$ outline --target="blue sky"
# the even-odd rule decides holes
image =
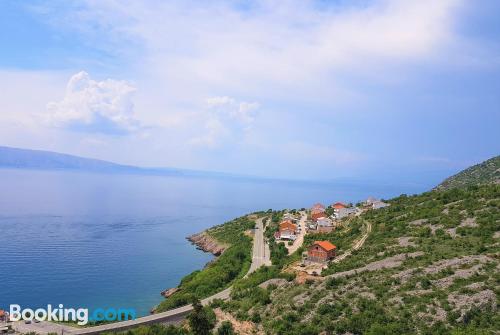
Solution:
[[[144,166],[171,166],[280,177],[326,179],[346,178],[414,182],[430,185],[451,173],[498,154],[500,146],[500,22],[496,16],[500,9],[498,1],[423,0],[413,1],[133,1],[6,1],[0,2],[0,92],[0,143],[4,145],[57,151]]]

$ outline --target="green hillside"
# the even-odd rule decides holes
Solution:
[[[496,183],[500,183],[500,155],[466,169],[453,176],[449,177],[436,187],[442,190],[446,189],[467,187],[473,185],[479,185]]]
[[[500,287],[500,184],[490,182],[496,173],[492,166],[498,164],[498,157],[460,173],[439,189],[413,196],[402,195],[388,201],[391,206],[376,210],[368,210],[358,217],[347,219],[335,231],[325,234],[307,235],[301,248],[291,255],[274,251],[273,266],[262,268],[246,278],[239,277],[234,280],[231,300],[217,301],[211,306],[220,321],[229,319],[236,329],[245,329],[244,334],[427,334],[497,334],[500,327],[500,316],[498,312]],[[331,262],[320,276],[305,276],[293,269],[300,266],[301,253],[315,240],[328,240],[337,246],[337,262]],[[164,328],[154,326],[131,331],[132,334],[191,334],[189,327],[176,327]],[[204,279],[198,283],[202,288],[214,275],[209,268],[200,272]],[[218,234],[226,235],[237,226],[233,223],[217,227]],[[351,248],[363,239],[364,243],[357,251]],[[272,217],[279,219],[281,212],[272,212]],[[456,187],[448,185],[457,185],[469,187]],[[270,222],[267,229],[274,227]],[[194,286],[189,290],[196,291]]]
[[[241,319],[253,321],[256,328],[271,334],[434,334],[492,334],[500,328],[500,318],[497,312],[500,276],[498,271],[499,257],[500,185],[488,185],[465,190],[434,191],[411,197],[401,196],[390,201],[391,207],[365,213],[362,218],[372,224],[372,231],[361,249],[337,264],[331,265],[323,274],[323,278],[311,279],[300,285],[295,282],[281,281],[264,289],[257,286],[236,291],[232,301],[222,304],[222,308]],[[324,235],[336,244],[335,233]],[[339,230],[337,234],[342,240],[343,231]]]

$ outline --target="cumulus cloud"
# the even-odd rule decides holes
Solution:
[[[206,109],[204,126],[205,132],[203,135],[194,137],[191,141],[192,145],[209,147],[213,148],[219,145],[224,140],[233,139],[241,139],[251,128],[257,115],[257,111],[260,106],[258,102],[252,102],[238,101],[232,98],[225,96],[217,96],[206,99]]]
[[[67,84],[65,95],[61,101],[47,103],[47,109],[46,120],[51,126],[65,128],[70,130],[95,133],[114,134],[112,135],[126,134],[136,131],[141,128],[140,123],[134,116],[134,105],[132,101],[132,96],[135,91],[135,87],[125,81],[109,79],[98,81],[91,79],[88,73],[82,71],[72,76]]]

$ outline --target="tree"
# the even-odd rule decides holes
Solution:
[[[209,335],[211,331],[215,325],[215,315],[212,310],[207,307],[203,307],[199,299],[195,298],[192,304],[193,306],[193,311],[189,314],[187,318],[189,322],[190,327],[194,334],[199,335]]]
[[[235,334],[232,324],[230,321],[224,321],[220,326],[217,331],[217,334],[220,335],[231,335]]]

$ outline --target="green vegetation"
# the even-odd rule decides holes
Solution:
[[[220,326],[217,330],[217,335],[231,335],[235,334],[233,327],[231,322],[227,321],[223,321]]]
[[[475,186],[487,184],[498,183],[500,182],[500,156],[497,156],[486,161],[462,171],[455,175],[448,178],[439,185],[436,189],[445,190],[455,188],[461,188],[469,186]]]
[[[200,300],[195,299],[193,303],[193,310],[187,317],[191,331],[197,335],[209,335],[214,327],[216,322],[216,318],[214,312],[208,307],[202,307]]]
[[[351,221],[347,227],[321,236],[340,246],[342,252],[364,233],[364,222],[372,222],[372,231],[363,247],[338,264],[333,264],[325,271],[326,275],[357,269],[374,262],[382,262],[392,256],[421,252],[422,256],[403,258],[399,265],[327,279],[323,282],[313,282],[271,285],[261,289],[258,285],[265,275],[275,278],[281,276],[279,272],[260,270],[260,280],[247,281],[244,289],[233,294],[233,299],[221,307],[238,318],[252,321],[271,334],[317,334],[324,331],[330,334],[415,334],[491,334],[500,327],[500,318],[496,310],[498,303],[500,277],[497,270],[499,253],[498,232],[500,217],[500,185],[489,185],[445,191],[435,191],[409,197],[404,195],[390,201],[391,207],[367,212],[359,218]],[[306,238],[306,243],[319,238],[319,234]]]
[[[251,254],[252,242],[250,238],[243,233],[254,226],[254,221],[245,216],[231,221],[225,224],[214,227],[206,231],[209,235],[230,246],[217,259],[210,263],[202,270],[195,271],[182,279],[179,285],[179,291],[175,293],[157,306],[156,311],[161,312],[188,304],[195,298],[202,299],[218,292],[230,286],[235,279],[243,277],[249,269],[251,262]]]
[[[241,277],[242,272],[232,278],[233,288],[230,301],[214,301],[211,307],[216,307],[242,321],[251,321],[257,329],[267,334],[420,334],[427,335],[497,334],[500,327],[500,315],[498,311],[500,288],[499,260],[500,256],[500,185],[488,182],[487,173],[466,172],[455,182],[450,182],[436,190],[413,196],[402,195],[387,201],[392,205],[382,209],[367,211],[359,217],[346,220],[337,230],[327,234],[306,235],[304,247],[289,256],[282,243],[275,243],[273,235],[283,215],[283,211],[268,211],[266,235],[270,242],[273,266],[261,268],[246,278]],[[338,263],[332,263],[322,272],[323,280],[307,280],[296,283],[294,275],[283,271],[289,263],[300,258],[301,252],[315,240],[329,240],[338,247],[338,254],[344,253],[365,233],[369,222],[371,231],[363,246]],[[226,226],[219,226],[214,234],[228,242],[237,237],[243,241],[246,237],[241,233],[246,225],[245,220],[241,219]],[[189,291],[196,292],[197,286],[204,287],[204,282],[191,282],[199,275],[195,273],[192,278],[186,277],[184,285],[193,284]],[[187,329],[163,328],[164,334],[188,334]],[[227,323],[215,330],[220,334],[231,334],[235,331]],[[482,171],[490,169],[490,161]],[[216,274],[205,269],[202,273]]]
[[[240,241],[242,233],[248,230],[253,229],[255,225],[255,221],[249,218],[249,216],[244,216],[239,218],[238,218],[217,226],[215,226],[207,230],[208,235],[214,238],[218,241],[227,244],[232,245],[236,242]],[[263,213],[255,213],[251,216],[256,217]]]

